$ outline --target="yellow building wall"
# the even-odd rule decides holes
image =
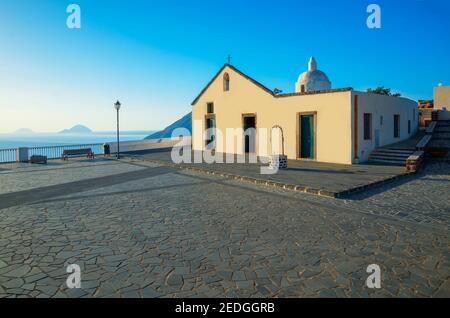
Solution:
[[[441,109],[446,108],[449,112],[450,110],[450,86],[440,86],[434,88],[434,108],[437,109]]]
[[[283,128],[285,137],[285,153],[291,159],[298,159],[298,114],[305,112],[316,112],[316,161],[346,164],[352,164],[352,116],[351,101],[352,95],[350,91],[282,97],[276,98],[227,66],[193,106],[192,112],[193,122],[193,150],[205,150],[205,143],[202,137],[205,126],[205,117],[207,113],[207,103],[213,102],[217,129],[223,132],[225,145],[218,144],[216,150],[220,152],[228,152],[225,147],[227,142],[226,133],[227,128],[243,128],[242,114],[256,114],[256,123],[257,129],[264,128],[268,129],[268,134],[274,125],[279,125]],[[226,71],[230,77],[230,91],[224,93],[223,86],[223,75]],[[257,152],[259,156],[265,156],[273,152],[269,149],[265,150],[264,147],[257,146]],[[232,153],[241,153],[242,145],[236,139]]]

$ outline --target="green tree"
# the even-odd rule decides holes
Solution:
[[[391,89],[389,88],[385,88],[384,86],[380,86],[373,89],[371,88],[367,89],[367,92],[370,93],[382,95],[384,95],[396,97],[400,97],[402,95],[399,93],[391,93]]]

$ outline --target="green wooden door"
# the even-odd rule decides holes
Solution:
[[[306,115],[301,117],[301,158],[314,159],[314,115]]]

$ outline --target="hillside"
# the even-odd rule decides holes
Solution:
[[[92,133],[92,130],[85,126],[81,125],[77,125],[69,129],[66,129],[60,132],[60,133],[65,134],[87,134]]]
[[[155,133],[145,138],[146,139],[159,139],[170,138],[172,137],[172,133],[175,129],[180,128],[185,128],[191,132],[192,132],[192,113],[190,113],[185,116],[172,124],[161,131]]]
[[[30,130],[32,129],[26,128],[22,128],[17,130],[13,133],[18,134],[34,134],[34,131]]]

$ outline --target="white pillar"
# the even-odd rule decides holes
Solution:
[[[19,162],[28,162],[29,160],[29,149],[26,147],[21,147],[16,149],[16,161]]]

